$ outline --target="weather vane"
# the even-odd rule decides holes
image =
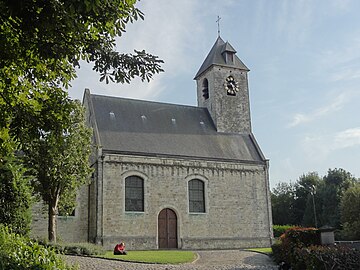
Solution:
[[[221,17],[219,16],[217,16],[217,20],[216,21],[218,25],[218,35],[220,38],[220,21]]]

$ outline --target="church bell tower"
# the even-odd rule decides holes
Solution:
[[[218,132],[231,133],[251,133],[251,126],[248,81],[247,74],[249,70],[240,59],[236,56],[236,52],[229,42],[224,42],[219,36],[196,75],[195,78],[197,85],[197,94],[198,106],[207,108],[213,120]]]

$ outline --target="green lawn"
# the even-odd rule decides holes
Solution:
[[[246,249],[246,250],[258,252],[267,254],[271,254],[272,253],[272,249],[270,248],[252,248],[250,249]]]
[[[101,255],[100,257],[130,261],[140,262],[147,263],[172,264],[177,264],[191,262],[196,259],[196,253],[189,251],[165,250],[157,250],[155,251],[127,251],[128,255],[113,255],[113,251],[108,251],[105,255]]]

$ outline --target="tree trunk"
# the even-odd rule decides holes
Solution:
[[[56,228],[57,230],[56,222],[57,218],[56,213],[56,209],[57,205],[56,200],[54,201],[49,202],[48,209],[48,239],[51,243],[52,242],[56,243]]]

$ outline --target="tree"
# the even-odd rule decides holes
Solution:
[[[31,213],[30,208],[32,201],[32,190],[29,183],[31,178],[25,176],[25,170],[21,165],[17,157],[13,155],[9,155],[0,164],[0,223],[9,227],[15,233],[24,235],[28,234],[30,227]]]
[[[297,224],[305,225],[309,225],[311,219],[311,225],[315,227],[315,217],[317,209],[314,210],[314,203],[316,207],[316,192],[321,180],[317,172],[310,172],[301,176],[300,176],[295,186],[295,193],[296,199],[294,205],[294,210]],[[311,200],[314,199],[314,201]]]
[[[115,37],[120,36],[125,30],[126,24],[143,18],[142,12],[135,7],[136,0],[83,1],[73,0],[0,0],[0,129],[0,166],[5,167],[5,161],[16,151],[23,150],[34,140],[38,142],[38,138],[49,139],[44,134],[59,134],[54,131],[64,130],[58,126],[64,115],[59,107],[63,105],[51,101],[64,100],[67,95],[65,91],[76,76],[75,67],[79,67],[80,59],[94,64],[93,69],[100,73],[100,80],[127,83],[136,76],[149,81],[153,75],[162,71],[160,64],[164,61],[143,51],[135,50],[133,54],[118,53],[115,49]],[[6,147],[10,145],[17,146],[10,151]],[[38,177],[40,172],[33,171]],[[56,109],[50,107],[55,105]]]
[[[71,80],[76,77],[75,68],[81,59],[95,64],[93,69],[100,73],[100,80],[122,82],[129,82],[133,78],[138,76],[143,80],[150,80],[154,74],[162,71],[160,65],[163,61],[143,51],[137,51],[133,54],[121,54],[115,50],[115,37],[120,36],[125,30],[126,24],[143,17],[142,12],[135,7],[136,0],[117,0],[105,1],[50,0],[46,1],[32,0],[0,0],[0,43],[3,47],[0,51],[0,128],[9,128],[12,134],[18,136],[19,131],[23,135],[28,133],[21,130],[25,127],[31,127],[32,119],[36,117],[45,121],[46,116],[40,114],[42,102],[41,96],[45,98],[51,90],[63,87],[67,88]]]
[[[16,144],[11,140],[7,129],[0,129],[0,143],[2,147],[0,149],[0,214],[0,224],[4,224],[10,228],[13,232],[25,235],[29,232],[30,228],[31,213],[29,208],[32,201],[31,194],[32,196],[32,190],[29,184],[30,178],[25,176],[27,172],[23,167],[19,155],[15,155],[14,149],[16,149]]]
[[[360,181],[356,185],[346,190],[341,200],[341,219],[343,226],[344,231],[347,236],[353,240],[357,240],[360,239]]]
[[[324,176],[324,184],[320,192],[322,196],[322,211],[321,218],[323,225],[329,225],[334,227],[340,229],[341,225],[340,207],[341,199],[344,193],[349,187],[353,186],[357,179],[353,177],[350,172],[348,172],[343,169],[339,168],[340,169],[334,168],[336,169],[329,169],[327,175]]]
[[[44,201],[48,206],[48,216],[49,220],[48,227],[48,233],[49,241],[56,241],[56,218],[59,202],[63,197],[67,198],[71,197],[74,198],[75,194],[79,187],[86,183],[89,178],[91,171],[89,164],[89,158],[91,151],[91,130],[86,127],[84,116],[84,110],[79,101],[71,101],[69,98],[62,101],[61,109],[67,108],[60,116],[58,127],[52,129],[47,131],[42,131],[40,136],[27,144],[25,150],[27,164],[33,169],[36,176],[36,180],[34,184],[35,191],[39,193]],[[62,200],[63,205],[68,203],[71,207],[73,201]]]
[[[294,185],[291,183],[278,183],[276,187],[273,190],[271,194],[272,210],[273,223],[277,225],[281,225],[294,224],[295,222],[294,209],[295,195],[294,191],[295,191]]]

